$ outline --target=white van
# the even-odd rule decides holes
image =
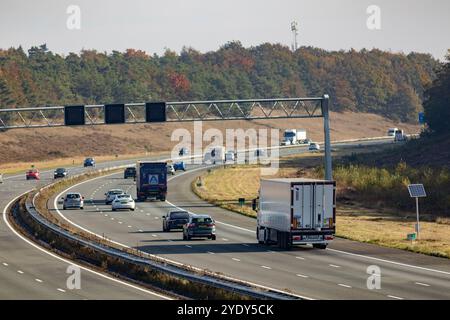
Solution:
[[[387,135],[391,137],[395,137],[396,132],[400,130],[397,128],[389,128],[387,134]]]

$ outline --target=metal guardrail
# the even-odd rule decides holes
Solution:
[[[34,203],[35,199],[41,191],[37,191],[32,198],[28,196],[25,204],[27,211],[34,221],[42,226],[63,237],[84,246],[101,252],[107,255],[122,259],[131,263],[153,268],[159,271],[194,282],[208,285],[232,292],[246,295],[256,299],[268,299],[287,300],[302,299],[298,296],[280,291],[266,290],[246,284],[244,281],[226,279],[226,278],[219,275],[209,274],[198,274],[192,271],[186,270],[189,266],[184,269],[180,266],[176,266],[164,261],[160,262],[137,256],[118,249],[88,240],[76,235],[49,221],[37,211]],[[101,170],[100,171],[106,172],[125,167],[125,165]],[[54,184],[54,182],[40,189],[41,190],[48,188]],[[83,175],[83,174],[71,177],[73,178]]]

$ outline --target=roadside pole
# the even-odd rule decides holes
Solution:
[[[331,145],[330,137],[329,114],[329,95],[325,94],[322,101],[321,100],[322,113],[324,120],[324,129],[325,151],[325,156],[324,160],[325,172],[325,180],[332,180],[332,168]]]
[[[411,198],[415,198],[416,202],[416,225],[415,229],[417,237],[418,240],[419,238],[420,229],[419,220],[419,197],[426,197],[426,193],[423,184],[410,184],[412,185],[408,185],[408,190]]]
[[[417,239],[419,239],[420,228],[419,221],[419,197],[416,197],[416,210],[417,220],[416,227]]]

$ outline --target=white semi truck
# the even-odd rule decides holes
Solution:
[[[306,130],[296,129],[286,129],[283,134],[283,138],[281,142],[281,145],[291,145],[305,143],[307,140]]]
[[[215,146],[210,148],[206,151],[206,152],[204,156],[204,162],[207,163],[213,163],[211,164],[220,163],[224,163],[225,161],[225,148],[222,146]]]
[[[291,179],[261,179],[259,195],[259,207],[257,215],[257,227],[256,234],[259,244],[276,244],[283,249],[288,249],[293,245],[311,244],[316,248],[325,249],[330,241],[334,239],[336,212],[336,182],[332,181],[298,178]]]

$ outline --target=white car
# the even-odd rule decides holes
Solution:
[[[167,164],[167,173],[173,175],[175,174],[175,170],[173,165],[171,164]]]
[[[320,145],[317,143],[311,142],[309,145],[309,146],[308,150],[311,151],[319,151],[320,149]]]
[[[113,201],[112,202],[112,211],[120,210],[121,209],[125,209],[133,211],[135,210],[135,202],[131,195],[125,194],[119,194],[121,195],[116,195]]]
[[[117,195],[118,195],[126,193],[123,190],[119,189],[111,189],[113,190],[109,190],[106,194],[105,192],[106,199],[105,197],[105,203],[110,205]]]

